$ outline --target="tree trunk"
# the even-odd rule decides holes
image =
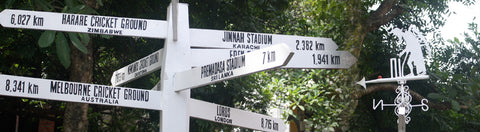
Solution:
[[[350,51],[357,59],[361,59],[360,55],[362,48],[363,43],[367,33],[376,30],[404,12],[403,6],[400,6],[401,2],[398,0],[388,0],[382,1],[378,9],[372,12],[366,17],[361,17],[366,15],[361,11],[362,0],[353,0],[349,1],[356,7],[349,10],[350,14],[350,21],[353,26],[347,32],[346,39],[344,43],[344,49]],[[351,101],[349,105],[346,110],[341,113],[342,122],[341,120],[340,124],[340,128],[336,128],[336,131],[344,131],[348,130],[349,126],[349,120],[354,112],[358,104],[358,97],[356,97],[354,93],[359,89],[362,89],[356,83],[360,78],[360,70],[357,64],[354,64],[350,69],[346,71],[349,76],[348,81],[351,89],[349,89],[351,94]]]
[[[70,80],[76,82],[88,83],[92,82],[93,72],[92,44],[91,43],[87,45],[88,52],[86,55],[77,49],[72,45],[69,47],[73,47],[71,53],[71,63],[70,76]],[[84,103],[76,103],[66,102],[66,108],[64,116],[64,122],[63,124],[65,132],[84,132],[88,131],[88,118],[87,114],[88,110],[88,104]]]

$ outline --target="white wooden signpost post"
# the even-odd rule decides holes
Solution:
[[[188,8],[187,4],[180,4],[176,5],[176,11],[172,9],[172,3],[169,7],[167,16],[168,26],[168,36],[165,41],[163,59],[161,75],[160,88],[159,90],[163,91],[163,108],[167,108],[161,111],[160,123],[160,132],[185,132],[189,131],[188,101],[190,98],[190,90],[186,90],[178,92],[175,92],[174,87],[174,74],[191,69],[191,65],[187,62],[190,60],[190,50],[189,40],[190,34],[188,34],[189,25]],[[176,23],[173,23],[173,14],[178,14]],[[177,34],[178,39],[174,41],[173,34]],[[173,27],[177,28],[175,31]]]
[[[168,7],[167,20],[156,20],[107,16],[61,13],[7,9],[0,12],[0,23],[3,27],[99,34],[123,36],[132,36],[165,39],[164,49],[161,49],[114,72],[111,78],[112,86],[22,77],[7,75],[0,75],[0,95],[9,96],[95,104],[140,108],[144,109],[161,110],[160,131],[165,132],[179,131],[184,132],[189,131],[189,116],[193,117],[231,125],[265,131],[284,131],[286,127],[283,120],[259,114],[193,99],[190,98],[190,89],[278,67],[288,68],[347,69],[358,60],[347,51],[336,51],[337,45],[329,38],[324,38],[245,32],[202,29],[189,29],[188,4],[179,4],[177,0],[172,0],[172,4]],[[161,68],[160,82],[151,90],[116,87],[151,73]]]

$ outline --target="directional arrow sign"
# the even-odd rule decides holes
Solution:
[[[163,55],[163,49],[160,49],[160,50],[153,53],[122,68],[114,72],[111,78],[111,82],[113,86],[116,86],[124,84],[128,82],[144,76],[157,70],[161,68],[161,60],[158,60],[162,57],[159,55]]]
[[[364,76],[361,81],[357,82],[356,84],[360,85],[364,88],[366,89],[366,84],[369,83],[380,83],[397,82],[403,81],[418,80],[422,80],[429,79],[429,76],[427,75],[418,75],[414,76],[406,76],[391,78],[385,78],[370,80],[366,81]]]
[[[236,57],[223,60],[213,61],[208,60],[210,63],[187,71],[176,73],[174,83],[176,91],[202,86],[225,80],[234,78],[265,70],[282,66],[288,63],[293,54],[290,50],[287,45],[283,44],[279,44],[273,46],[251,52],[247,54],[241,55]]]
[[[166,21],[146,19],[130,18],[106,16],[75,14],[59,13],[35,11],[5,9],[0,14],[0,24],[5,27],[14,28],[20,28],[44,30],[48,30],[72,32],[100,34],[124,36],[133,36],[153,38],[166,38],[167,23]]]
[[[201,29],[190,29],[190,39],[191,47],[196,48],[222,48],[231,49],[252,50],[256,50],[276,44],[283,43],[287,44],[292,50],[297,51],[335,51],[338,47],[332,39],[328,38],[310,37],[290,35],[269,34],[265,33],[256,33],[250,32],[230,31],[219,30]]]
[[[292,58],[292,61],[281,68],[297,68],[320,69],[346,69],[352,66],[357,60],[353,55],[345,51],[335,51],[338,47],[332,39],[328,38],[309,37],[289,35],[283,35],[260,33],[229,31],[218,30],[198,29],[190,29],[191,38],[190,40],[192,47],[192,56],[199,59],[193,59],[193,66],[205,65],[203,57],[208,58],[228,58],[240,54],[255,50],[278,43],[285,43],[293,50],[295,54]]]
[[[346,51],[295,51],[294,50],[295,54],[287,65],[286,65],[281,68],[299,68],[320,69],[346,69],[352,66],[357,60],[352,54]],[[195,66],[200,66],[208,64],[211,61],[204,61],[207,60],[211,60],[226,59],[248,53],[253,50],[225,49],[192,49],[192,65]]]
[[[43,99],[52,100],[83,103],[128,107],[148,109],[157,110],[161,110],[161,105],[157,102],[162,102],[162,93],[159,91],[148,90],[128,88],[107,86],[103,85],[92,84],[73,82],[53,80],[5,75],[0,75],[0,95],[8,96]]]
[[[285,123],[280,119],[251,112],[220,105],[202,101],[194,99],[190,99],[189,106],[189,112],[191,117],[207,120],[220,123],[252,129],[256,130],[274,132],[281,132],[285,131]]]

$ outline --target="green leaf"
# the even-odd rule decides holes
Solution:
[[[5,5],[5,7],[6,9],[11,8],[12,2],[13,4],[15,0],[8,0]]]
[[[460,110],[460,106],[458,102],[454,100],[451,100],[452,109],[455,111],[459,111]]]
[[[78,13],[83,14],[99,14],[99,13],[95,11],[97,10],[93,10],[95,9],[89,7],[85,5],[80,5],[75,7],[79,9]]]
[[[42,48],[48,47],[49,46],[54,42],[55,38],[55,36],[56,32],[54,31],[46,31],[42,33],[38,41],[38,45]]]
[[[442,95],[441,95],[437,93],[429,93],[427,96],[432,99],[438,99],[436,100],[443,98]]]
[[[66,6],[69,7],[74,7],[75,4],[74,3],[72,0],[65,0]]]
[[[70,9],[70,7],[66,6],[62,9],[61,13],[68,13],[68,12]]]
[[[82,33],[78,33],[78,34],[80,37],[81,41],[87,45],[89,44],[90,38],[88,34]]]
[[[86,54],[88,53],[88,50],[82,43],[78,38],[77,33],[70,33],[72,32],[68,33],[68,35],[72,43],[77,49]]]
[[[71,13],[79,13],[82,7],[86,5],[78,5],[76,6],[70,7],[68,11],[66,12]]]
[[[101,37],[105,39],[110,39],[114,36],[110,35],[106,35],[100,34]]]
[[[299,105],[298,107],[299,107],[301,111],[305,111],[305,108],[304,107]]]
[[[71,62],[70,57],[70,48],[68,44],[67,40],[63,34],[64,33],[61,33],[57,34],[55,42],[56,42],[56,46],[58,58],[59,58],[62,65],[66,68],[68,68],[69,67]]]
[[[51,4],[50,6],[50,4],[43,0],[35,0],[36,2],[35,1],[36,5],[38,5],[42,10],[46,11],[49,11],[50,9]]]
[[[99,5],[102,6],[103,6],[103,4],[102,0],[96,0]]]

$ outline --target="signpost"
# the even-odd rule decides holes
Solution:
[[[282,119],[275,118],[268,116],[238,109],[212,103],[202,101],[194,99],[190,99],[189,104],[189,115],[192,117],[211,121],[224,124],[248,128],[256,130],[274,132],[284,132],[286,127]]]
[[[286,126],[282,120],[263,115],[198,100],[190,99],[190,89],[278,67],[289,68],[340,69],[347,69],[358,60],[347,51],[336,51],[338,47],[330,38],[307,37],[301,36],[232,31],[201,29],[189,29],[188,6],[184,4],[179,4],[177,0],[173,0],[168,9],[167,21],[159,20],[92,15],[61,13],[7,9],[0,12],[0,23],[3,27],[99,34],[123,36],[130,36],[165,39],[164,49],[157,51],[114,72],[111,79],[112,86],[33,78],[4,75],[0,75],[0,95],[95,104],[161,110],[160,119],[160,131],[168,132],[173,131],[189,131],[189,116],[221,123],[264,131],[284,131]],[[151,90],[116,87],[153,72],[162,68],[160,82]]]
[[[284,43],[288,45],[292,50],[297,51],[322,51],[326,50],[331,51],[335,51],[338,47],[334,41],[330,38],[307,37],[303,36],[273,34],[263,33],[246,32],[236,31],[215,30],[207,29],[190,29],[190,40],[192,48],[214,48],[235,49],[252,50],[256,50],[270,46],[275,44]]]
[[[0,95],[7,96],[42,99],[62,101],[84,103],[104,105],[119,106],[137,108],[156,110],[161,110],[162,92],[158,91],[138,89],[119,87],[83,83],[63,81],[14,76],[10,75],[0,75]]]
[[[283,68],[292,68],[325,69],[346,69],[352,66],[357,60],[350,52],[346,51],[294,51],[295,54],[287,65],[280,67]],[[222,59],[226,59],[248,53],[253,50],[223,49],[192,49],[192,57],[196,59],[192,59],[192,66],[201,66],[207,64],[211,62],[204,60]]]
[[[272,34],[232,31],[213,30],[199,29],[190,29],[192,51],[193,57],[199,58],[193,60],[194,66],[198,66],[206,64],[205,59],[210,58],[219,58],[226,59],[241,54],[267,47],[273,45],[271,44],[283,43],[287,44],[295,54],[290,62],[281,68],[327,69],[346,69],[352,66],[357,60],[350,52],[344,51],[335,51],[339,47],[329,38],[307,37],[301,36]]]
[[[3,27],[32,29],[61,31],[97,34],[124,36],[132,36],[154,38],[166,38],[167,21],[145,19],[120,17],[104,16],[92,15],[76,14],[60,13],[36,11],[15,10],[11,9],[4,9],[0,14],[0,23]]]
[[[116,86],[124,84],[128,82],[144,76],[153,72],[161,68],[161,55],[163,55],[163,49],[161,49],[151,54],[124,67],[114,72],[111,78],[111,82],[113,86]]]
[[[289,49],[287,45],[283,44],[279,44],[269,47],[254,51],[249,53],[224,60],[209,60],[210,64],[208,64],[186,71],[175,74],[175,90],[178,91],[202,86],[225,80],[250,74],[286,65],[294,53]]]
[[[191,69],[191,65],[187,62],[191,61],[190,54],[190,47],[188,30],[189,28],[188,4],[178,3],[178,5],[172,5],[177,2],[172,2],[168,8],[167,14],[168,28],[168,36],[165,40],[164,49],[164,54],[162,57],[162,68],[160,76],[161,79],[159,83],[160,87],[155,90],[161,90],[163,93],[163,109],[160,113],[160,132],[189,132],[189,126],[190,118],[188,115],[188,101],[190,98],[190,90],[186,90],[178,92],[175,92],[174,83],[175,78],[174,75],[179,72],[185,71]],[[177,25],[176,33],[172,25]],[[173,39],[174,34],[177,34],[177,40]],[[174,14],[178,15],[175,20]]]

